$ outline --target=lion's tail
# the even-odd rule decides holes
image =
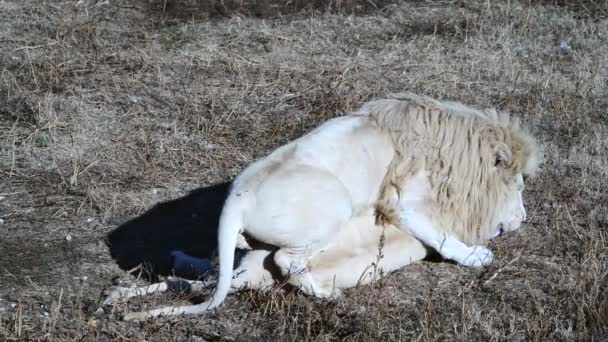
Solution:
[[[212,298],[205,303],[207,305],[206,310],[209,310],[220,305],[225,299],[230,291],[233,271],[233,267],[238,236],[243,228],[243,224],[244,212],[246,203],[245,196],[236,196],[232,192],[226,201],[220,217],[218,237],[219,261],[219,275],[216,289],[213,293]]]

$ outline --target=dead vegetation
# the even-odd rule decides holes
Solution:
[[[607,211],[608,129],[607,98],[608,10],[602,1],[372,1],[288,2],[274,1],[71,1],[0,1],[0,284],[0,340],[145,340],[149,341],[258,340],[464,340],[495,341],[604,340],[608,333],[608,284]],[[206,317],[151,321],[140,324],[121,322],[119,316],[142,305],[150,307],[176,298],[167,296],[96,313],[101,293],[120,273],[112,263],[100,238],[119,223],[161,200],[175,197],[192,188],[232,177],[248,162],[327,119],[356,107],[361,101],[401,89],[520,113],[535,129],[545,146],[544,174],[527,185],[528,223],[519,231],[491,242],[497,261],[484,270],[467,269],[448,263],[420,262],[367,287],[349,291],[339,303],[326,303],[294,293],[243,293],[229,299],[222,309]]]

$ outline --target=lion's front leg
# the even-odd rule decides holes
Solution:
[[[469,247],[457,239],[439,230],[426,215],[414,209],[407,209],[400,212],[401,227],[425,244],[436,250],[443,257],[447,259],[452,260],[462,265],[472,267],[479,267],[491,264],[493,257],[492,252],[487,248],[483,246],[473,246]]]
[[[397,203],[398,226],[403,229],[428,246],[434,249],[443,257],[454,261],[462,265],[473,267],[479,267],[491,264],[493,257],[492,252],[487,248],[483,246],[473,246],[469,247],[455,237],[436,226],[426,213],[425,206],[429,204],[425,200],[429,191],[428,183],[424,172],[421,172],[409,179],[406,186],[400,194]]]

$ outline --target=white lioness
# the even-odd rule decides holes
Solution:
[[[272,259],[282,275],[288,277],[288,282],[310,295],[328,297],[341,287],[319,280],[314,270],[317,258],[348,249],[339,242],[345,235],[354,236],[363,229],[379,231],[369,210],[376,207],[381,224],[393,223],[406,234],[396,235],[410,239],[400,248],[415,259],[423,257],[422,247],[411,235],[446,258],[467,266],[481,266],[492,262],[492,252],[480,245],[501,232],[517,229],[526,216],[522,201],[523,175],[535,173],[540,157],[538,146],[531,136],[520,128],[518,122],[494,111],[480,111],[455,103],[439,101],[411,94],[400,94],[387,99],[368,102],[356,113],[328,121],[308,134],[277,149],[268,156],[249,165],[235,180],[222,212],[219,229],[219,279],[211,300],[197,305],[161,308],[146,312],[126,314],[125,319],[139,319],[162,315],[201,314],[221,304],[231,290],[235,247],[247,247],[245,235],[257,241],[278,247]],[[363,252],[368,264],[376,259]],[[334,276],[349,272],[341,268]],[[398,267],[408,264],[399,259]],[[352,281],[346,281],[344,285],[353,286]],[[359,245],[373,244],[368,241]]]

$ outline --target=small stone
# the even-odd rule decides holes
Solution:
[[[128,95],[128,102],[132,104],[136,104],[141,101],[142,98],[138,96],[132,95]]]

